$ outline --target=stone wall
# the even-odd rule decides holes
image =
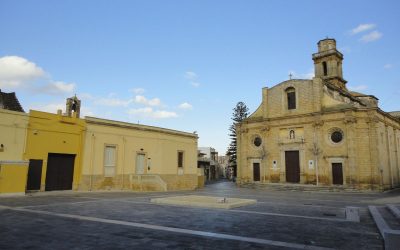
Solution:
[[[316,173],[318,167],[318,179],[319,185],[332,185],[332,163],[342,163],[343,171],[343,185],[361,189],[386,189],[399,186],[400,160],[399,150],[400,144],[400,124],[378,109],[372,107],[356,108],[359,104],[346,97],[339,97],[334,93],[328,99],[324,100],[324,90],[323,83],[315,78],[313,82],[293,80],[284,82],[270,89],[263,89],[263,102],[260,107],[267,105],[262,109],[258,109],[249,119],[237,126],[238,136],[238,182],[253,182],[253,163],[260,163],[260,182],[286,182],[285,151],[299,151],[300,169],[300,183],[309,184],[316,184],[317,180]],[[285,89],[290,86],[294,87],[300,99],[297,104],[297,111],[285,111]],[[336,130],[341,131],[344,139],[339,143],[333,143],[329,135]],[[316,101],[319,106],[330,107],[324,110],[315,107],[315,93],[319,93],[320,102]],[[253,143],[255,137],[261,137],[263,142],[260,147],[256,147]],[[293,131],[294,138],[290,138],[290,131]]]

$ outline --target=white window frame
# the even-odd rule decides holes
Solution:
[[[104,147],[104,154],[103,163],[104,177],[113,177],[116,175],[117,159],[117,145],[109,144],[105,144]],[[108,162],[111,160],[107,158],[107,148],[113,148],[114,150],[114,156],[113,162]]]

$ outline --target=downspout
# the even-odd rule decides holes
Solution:
[[[90,182],[89,191],[92,191],[93,181],[94,165],[93,167],[94,155],[94,150],[95,138],[94,133],[92,133],[91,138],[91,149],[90,166]]]
[[[316,131],[316,127],[318,126],[314,126],[313,137],[314,135],[313,155],[314,153],[315,164],[316,180],[316,184],[318,187],[319,183],[319,179],[318,166],[318,152],[316,152],[317,148],[316,149],[317,145]]]
[[[121,175],[122,173],[121,190],[125,189],[124,188],[124,174],[125,158],[125,146],[126,140],[124,136],[122,138],[123,143],[122,152],[122,168]]]

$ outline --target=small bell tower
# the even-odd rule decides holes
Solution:
[[[347,81],[343,79],[342,64],[343,58],[343,54],[339,52],[336,48],[336,40],[331,38],[326,38],[318,42],[318,53],[313,54],[312,58],[314,62],[315,73],[315,77],[321,78],[327,81],[341,89],[347,89],[345,85]]]
[[[75,117],[78,118],[80,117],[80,114],[81,100],[78,99],[75,94],[75,97],[67,98],[66,105],[66,114],[68,117],[72,117],[74,113],[75,115]]]

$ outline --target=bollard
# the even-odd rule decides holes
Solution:
[[[347,207],[346,206],[345,211],[346,220],[356,222],[360,222],[359,208],[357,207]]]

